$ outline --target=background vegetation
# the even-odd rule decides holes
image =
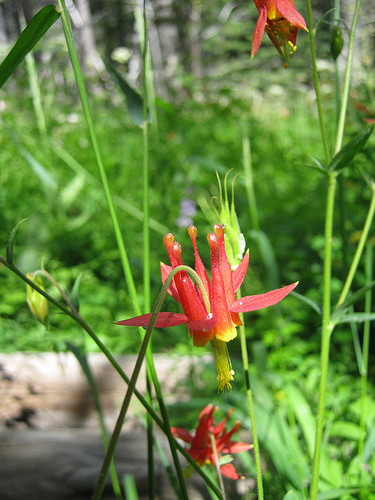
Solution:
[[[326,180],[314,167],[313,158],[324,161],[317,119],[307,34],[300,32],[298,48],[287,71],[268,39],[254,60],[250,59],[251,38],[258,12],[250,1],[185,2],[171,2],[166,15],[156,1],[152,27],[158,32],[162,57],[155,69],[157,122],[152,123],[149,142],[150,160],[151,265],[153,302],[160,290],[160,261],[168,261],[162,241],[165,232],[172,232],[182,244],[184,263],[191,264],[193,256],[185,226],[180,224],[182,202],[187,199],[197,205],[193,220],[198,229],[199,249],[206,263],[210,253],[205,238],[212,224],[206,216],[211,197],[219,195],[215,170],[222,177],[233,168],[233,176],[243,171],[243,137],[250,138],[254,183],[260,226],[271,246],[260,247],[254,237],[243,172],[236,180],[236,209],[250,255],[250,269],[243,286],[243,294],[255,294],[299,280],[298,294],[317,301],[321,300]],[[81,272],[81,313],[98,332],[103,343],[115,354],[138,352],[140,341],[138,335],[111,323],[133,315],[107,208],[60,27],[57,22],[35,51],[36,72],[48,138],[41,133],[30,69],[25,62],[1,91],[0,241],[4,248],[11,229],[23,218],[29,219],[17,231],[16,264],[25,273],[44,266],[68,293]],[[251,357],[258,414],[276,411],[275,424],[301,416],[286,406],[297,399],[313,419],[319,377],[320,317],[309,305],[291,296],[276,308],[249,314],[245,329]],[[139,296],[142,304],[142,132],[131,120],[124,98],[103,68],[100,72],[86,59],[87,83],[98,138]],[[338,425],[342,420],[357,425],[359,389],[358,365],[350,327],[338,326],[332,338],[328,404],[332,426],[330,455],[338,470],[326,469],[326,481],[334,487],[351,484],[349,465],[358,434],[352,427]],[[3,352],[65,350],[66,340],[84,344],[89,351],[98,349],[68,317],[52,309],[48,331],[28,311],[24,285],[4,268],[0,268],[0,348]],[[374,176],[375,141],[373,136],[344,173],[334,222],[333,300],[337,299],[369,207],[370,194],[357,170],[361,169]],[[136,88],[141,86],[136,70],[137,50],[133,3],[91,1],[96,50],[105,61],[111,60]],[[369,13],[375,14],[370,1],[363,3],[346,130],[346,141],[363,127],[364,118],[374,118],[374,24],[366,24]],[[330,139],[335,137],[334,66],[329,54],[330,15],[318,27],[317,41],[321,86]],[[188,342],[185,327],[155,331],[153,338],[153,352],[204,354]],[[263,480],[274,499],[298,482],[289,466],[272,460],[275,448],[264,447],[271,458]],[[192,423],[216,385],[216,375],[209,365],[191,387]],[[243,384],[239,341],[230,346],[237,375],[236,386]],[[368,427],[374,427],[374,388],[370,384]],[[243,407],[236,387],[224,405]],[[172,52],[166,41],[166,23],[179,43]],[[329,2],[315,2],[315,22],[329,7]],[[365,284],[362,264],[352,289],[358,289]],[[374,378],[374,348],[372,342],[368,378]],[[301,428],[307,449],[314,429]],[[343,17],[351,18],[350,2],[343,2]],[[128,47],[130,58],[121,61],[119,47]],[[369,487],[369,494],[351,498],[375,498]],[[4,44],[0,49],[5,56],[10,47]]]

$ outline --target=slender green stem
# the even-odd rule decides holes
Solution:
[[[315,34],[313,25],[311,5],[310,0],[306,0],[308,16],[308,23],[310,39],[310,44],[312,60],[313,70],[313,76],[316,95],[320,127],[323,145],[325,153],[327,164],[329,164],[331,157],[329,149],[325,127],[324,122],[323,113],[320,90],[315,48]]]
[[[99,477],[91,500],[100,500],[104,487],[109,468],[114,455],[115,449],[118,442],[127,411],[129,407],[130,401],[135,389],[135,386],[146,354],[151,357],[151,352],[147,349],[149,341],[151,337],[157,317],[167,293],[168,288],[175,274],[181,270],[178,266],[170,273],[163,286],[155,303],[151,318],[147,328],[136,362],[120,412],[107,451]],[[180,481],[182,498],[188,500],[188,498],[185,481],[180,467],[177,471]]]
[[[349,94],[350,86],[350,81],[353,58],[354,43],[355,37],[361,2],[361,0],[357,0],[349,37],[349,41],[347,61],[344,84],[341,103],[341,107],[337,130],[335,146],[334,150],[334,154],[337,154],[340,150],[342,146],[346,114]]]
[[[149,311],[151,306],[150,269],[150,240],[149,217],[149,157],[148,134],[147,110],[148,104],[147,87],[146,83],[147,75],[146,61],[148,44],[147,39],[147,31],[146,2],[143,0],[143,40],[141,40],[141,46],[143,65],[143,113],[142,136],[143,162],[143,261],[143,282],[144,310]],[[147,424],[148,464],[149,500],[154,500],[156,495],[156,488],[153,444],[154,446],[153,425],[152,416],[148,413],[146,418]],[[152,407],[152,383],[150,373],[150,364],[153,364],[151,338],[147,350],[150,355],[146,361],[146,397],[148,402]]]
[[[245,184],[246,190],[250,211],[252,226],[255,231],[260,231],[259,219],[254,188],[253,179],[253,175],[251,154],[250,141],[249,136],[245,127],[244,126],[242,141],[243,139],[243,162],[245,177]]]
[[[358,447],[358,454],[363,463],[363,454],[365,435],[366,399],[368,370],[369,349],[370,335],[370,321],[365,321],[363,329],[362,365],[360,374],[361,378],[360,415],[360,431]],[[371,283],[373,279],[373,244],[370,240],[366,245],[365,262],[365,272],[367,284]],[[365,313],[370,313],[372,308],[372,290],[368,290],[365,299]]]
[[[59,5],[61,12],[61,18],[67,46],[72,65],[81,102],[95,156],[99,170],[110,214],[113,226],[123,268],[130,294],[136,314],[141,314],[136,291],[128,258],[114,206],[110,189],[95,131],[91,112],[86,90],[76,50],[75,49],[71,27],[67,10],[65,0],[58,0]]]
[[[240,333],[240,341],[242,357],[242,360],[244,371],[249,410],[252,428],[253,439],[255,460],[256,467],[257,481],[258,500],[263,500],[264,496],[262,478],[261,461],[259,443],[256,428],[256,424],[253,400],[250,381],[250,377],[248,355],[247,351],[244,321],[242,313],[240,316],[243,324],[239,327]],[[239,291],[237,293],[237,301],[242,297]]]
[[[221,473],[218,454],[216,444],[215,436],[211,433],[210,434],[210,438],[212,449],[215,459],[215,465],[219,484],[222,494],[223,500],[227,500],[227,498],[225,490],[223,478]]]
[[[81,366],[88,382],[93,399],[95,407],[99,420],[105,452],[107,451],[109,443],[109,437],[105,422],[97,384],[93,376],[86,354],[81,349],[71,347],[70,349],[76,357],[77,360]],[[123,498],[114,460],[112,460],[110,467],[110,474],[114,493],[117,500],[119,500]]]
[[[347,296],[353,281],[366,241],[370,230],[374,215],[375,211],[375,181],[372,184],[372,196],[368,213],[366,219],[356,251],[344,285],[341,294],[337,303],[336,308],[338,308],[345,300]]]
[[[111,353],[101,341],[94,331],[79,314],[75,313],[63,304],[60,303],[54,298],[28,278],[14,265],[9,264],[6,259],[0,256],[0,262],[18,276],[26,283],[47,299],[47,300],[69,316],[86,331],[97,345],[126,384],[129,385],[129,379],[119,364]],[[175,440],[175,446],[178,450],[202,478],[206,482],[207,486],[213,490],[219,499],[222,499],[220,490],[210,478],[179,443]],[[134,394],[146,410],[151,416],[160,429],[167,435],[170,429],[167,429],[164,423],[154,410],[148,403],[141,393],[135,387]],[[180,270],[186,266],[180,266]]]
[[[334,326],[331,321],[331,282],[332,248],[333,220],[335,192],[336,186],[336,175],[330,172],[329,177],[325,223],[325,244],[323,294],[323,312],[321,342],[321,354],[320,358],[321,362],[320,379],[319,398],[317,420],[315,444],[313,462],[312,481],[310,495],[310,500],[317,500],[320,467],[322,443],[324,423],[325,401],[329,358],[330,338]]]

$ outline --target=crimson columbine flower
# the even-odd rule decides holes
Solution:
[[[180,438],[191,446],[187,451],[192,458],[196,461],[199,466],[206,464],[211,464],[216,465],[215,455],[213,451],[210,437],[211,433],[214,437],[219,460],[222,454],[232,454],[251,449],[253,445],[241,442],[236,442],[231,440],[232,435],[241,427],[241,423],[237,421],[232,429],[228,432],[225,427],[225,423],[233,412],[233,409],[229,410],[223,421],[216,426],[213,414],[218,408],[217,406],[207,405],[200,414],[199,421],[194,437],[188,430],[177,427],[171,427],[172,434],[176,437]],[[226,476],[232,479],[241,479],[232,463],[227,463],[220,466],[221,473]]]
[[[259,12],[259,17],[254,31],[251,56],[254,57],[260,46],[264,32],[266,32],[279,53],[285,58],[285,68],[288,64],[289,56],[295,52],[298,29],[302,29],[308,32],[304,19],[296,10],[293,0],[253,0]]]
[[[236,269],[232,271],[226,254],[224,236],[224,227],[220,225],[214,225],[214,233],[209,234],[207,238],[211,249],[211,282],[208,276],[197,249],[196,240],[197,231],[195,226],[190,226],[188,232],[193,244],[195,257],[195,271],[201,280],[202,288],[196,285],[185,270],[181,270],[174,277],[168,291],[175,300],[181,303],[184,313],[160,312],[155,323],[155,328],[171,327],[186,323],[194,345],[202,347],[211,341],[218,373],[219,389],[231,388],[230,384],[234,373],[232,369],[227,349],[226,343],[235,338],[237,334],[236,327],[242,324],[238,313],[258,310],[276,304],[286,296],[297,286],[297,282],[280,289],[273,290],[264,294],[244,297],[236,301],[235,293],[241,285],[247,270],[249,259],[248,251]],[[164,237],[164,243],[172,266],[161,263],[161,271],[163,284],[174,267],[183,265],[181,257],[181,245],[174,241],[174,236],[170,233]],[[151,312],[132,318],[118,322],[119,325],[147,327],[151,317]]]

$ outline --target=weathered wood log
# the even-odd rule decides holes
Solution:
[[[13,429],[0,430],[0,500],[89,500],[94,489],[104,458],[103,444],[97,431],[82,429],[50,430]],[[116,467],[120,481],[125,473],[132,474],[135,479],[140,499],[148,499],[147,447],[145,433],[132,432],[122,434],[115,455]],[[176,498],[158,458],[156,457],[156,475],[157,495],[160,500],[172,500]],[[200,493],[199,489],[204,492],[204,485],[198,480],[188,481],[189,500],[200,500],[210,497],[205,493]],[[107,500],[114,498],[111,485],[110,478],[107,478],[106,486],[103,498]]]

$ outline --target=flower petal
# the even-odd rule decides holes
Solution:
[[[173,279],[168,289],[168,293],[178,302],[181,303],[181,301],[177,288],[175,281],[175,279]],[[172,267],[167,265],[163,263],[160,263],[161,269],[162,280],[163,284],[164,284],[167,278],[172,270]]]
[[[157,317],[155,325],[156,328],[160,328],[169,327],[180,325],[186,323],[189,319],[183,314],[168,312],[160,312]],[[152,313],[148,313],[139,316],[117,322],[115,324],[127,326],[137,326],[147,328],[151,318]]]
[[[229,463],[220,466],[220,470],[222,474],[223,475],[231,479],[237,480],[243,478],[237,472],[233,464]]]
[[[229,441],[226,446],[223,447],[222,452],[224,454],[228,454],[228,453],[232,454],[244,451],[246,451],[253,448],[253,444],[249,444],[241,442],[239,442]]]
[[[234,312],[248,312],[257,310],[271,306],[277,303],[287,296],[298,284],[298,281],[292,284],[282,288],[273,290],[267,293],[251,296],[247,296],[242,298],[231,305],[230,310]]]
[[[257,21],[253,36],[252,49],[251,53],[251,57],[254,57],[258,50],[260,46],[264,32],[266,24],[267,18],[267,9],[264,5],[260,7],[259,12],[259,17]]]
[[[236,292],[238,290],[242,283],[246,274],[248,268],[249,260],[249,251],[247,251],[244,257],[240,263],[235,270],[234,270],[232,275],[234,291]]]
[[[194,331],[198,331],[208,332],[213,329],[213,328],[216,324],[218,321],[218,319],[214,317],[206,317],[208,318],[204,318],[197,320],[191,321],[187,323],[187,327],[190,329]]]
[[[185,442],[188,443],[192,443],[194,438],[193,437],[188,430],[178,427],[171,427],[171,431],[173,436],[181,439]]]
[[[282,17],[288,21],[294,26],[303,30],[308,31],[306,24],[303,17],[298,12],[295,7],[293,0],[279,0],[277,4],[277,8]]]

